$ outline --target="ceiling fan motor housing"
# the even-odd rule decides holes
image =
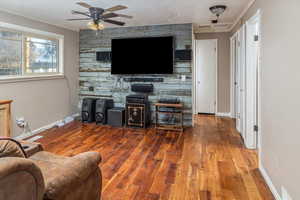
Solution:
[[[101,16],[104,12],[104,9],[95,7],[91,7],[90,9],[89,7],[90,14],[94,21],[96,21],[100,20]]]

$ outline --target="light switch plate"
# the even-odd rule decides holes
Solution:
[[[181,75],[181,81],[184,82],[186,81],[186,75]]]

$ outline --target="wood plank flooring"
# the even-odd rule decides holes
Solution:
[[[141,130],[114,128],[92,124],[83,124],[79,122],[73,122],[61,128],[54,128],[43,133],[44,137],[40,141],[47,151],[66,156],[72,156],[85,151],[97,151],[101,153],[103,159],[100,165],[103,175],[102,200],[221,200],[274,200],[259,171],[256,151],[246,150],[239,135],[235,130],[233,120],[211,116],[200,115],[195,117],[196,124],[194,128],[186,129],[184,133],[164,132],[155,133],[154,129]]]

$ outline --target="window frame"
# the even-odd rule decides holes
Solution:
[[[31,34],[23,34],[22,37],[23,50],[22,51],[24,56],[22,56],[22,75],[27,76],[29,76],[34,75],[32,76],[38,75],[36,76],[45,75],[53,75],[60,74],[60,55],[59,50],[60,52],[59,46],[60,48],[59,40],[55,39],[48,38],[43,36],[39,36]],[[50,40],[55,42],[58,48],[56,54],[58,62],[57,67],[57,71],[59,72],[47,72],[37,73],[39,72],[32,73],[26,72],[26,58],[27,56],[25,51],[27,43],[26,38],[35,38],[39,39]]]
[[[21,52],[22,60],[21,66],[22,68],[22,74],[20,75],[8,75],[0,76],[0,83],[3,82],[14,82],[18,81],[37,80],[49,79],[64,78],[64,36],[59,34],[44,31],[30,28],[13,24],[6,23],[4,22],[0,22],[0,31],[7,31],[22,34],[22,54]],[[25,42],[26,37],[31,37],[36,38],[56,41],[58,46],[57,56],[58,60],[58,72],[35,73],[27,73],[25,70],[25,60],[26,62],[25,50],[26,40]]]

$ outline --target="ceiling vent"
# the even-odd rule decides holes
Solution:
[[[220,23],[218,24],[213,24],[205,25],[195,26],[194,28],[194,32],[197,33],[204,33],[221,32],[229,32],[231,29],[232,24],[230,23]]]

